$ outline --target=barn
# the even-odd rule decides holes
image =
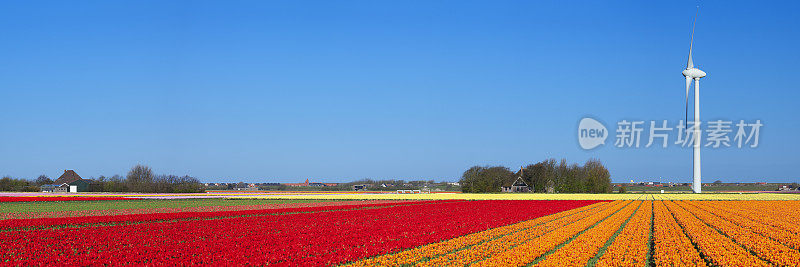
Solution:
[[[41,188],[43,192],[83,192],[88,191],[88,188],[91,181],[83,179],[73,170],[65,170],[63,174],[52,184],[43,186]]]

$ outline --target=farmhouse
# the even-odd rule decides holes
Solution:
[[[238,182],[234,187],[235,190],[241,190],[239,191],[245,190],[249,190],[251,189],[248,184],[247,184],[243,182]]]
[[[515,192],[513,193],[522,192],[531,192],[533,188],[529,187],[522,177],[523,173],[523,169],[521,166],[518,178],[509,186],[505,186],[501,187],[501,191],[504,192]]]
[[[88,188],[91,181],[83,179],[73,170],[65,170],[63,174],[52,184],[43,186],[41,188],[43,192],[81,192],[88,191]]]
[[[300,187],[309,186],[309,181],[307,178],[304,183],[287,183],[284,185],[288,186],[295,187]]]

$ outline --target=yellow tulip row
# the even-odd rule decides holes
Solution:
[[[537,258],[547,253],[579,233],[591,227],[625,207],[629,205],[631,201],[617,202],[612,206],[599,212],[568,225],[554,229],[541,236],[532,239],[509,250],[493,252],[492,256],[487,258],[472,265],[477,267],[486,266],[523,266],[529,264]]]
[[[800,252],[765,236],[754,232],[734,223],[688,203],[685,201],[676,202],[676,205],[690,212],[695,216],[710,226],[717,229],[757,255],[761,258],[769,261],[774,264],[782,266],[800,266]]]
[[[654,200],[671,200],[675,201],[680,200],[719,200],[742,201],[795,201],[800,200],[800,194],[787,194],[765,193],[706,193],[700,194],[678,193],[664,193],[662,194],[642,194],[650,197]]]
[[[598,252],[606,243],[634,213],[641,205],[642,201],[636,201],[586,231],[553,253],[548,255],[542,260],[537,263],[538,266],[554,267],[567,266],[586,266],[588,262],[596,256]]]
[[[269,194],[230,196],[230,197],[241,198],[282,199],[317,199],[330,200],[334,199],[387,200],[446,200],[451,199],[474,200],[764,200],[795,201],[800,200],[800,194],[750,193],[743,194],[725,193],[711,193],[697,194],[679,193],[645,194],[632,193],[622,194],[615,193],[607,194],[542,194],[538,193],[522,194],[489,194],[467,193],[447,193],[413,194],[375,193],[349,193],[323,194],[309,194],[296,192],[291,194]]]
[[[701,257],[690,240],[684,233],[683,229],[675,220],[673,216],[662,201],[655,201],[653,204],[653,234],[654,250],[652,259],[656,266],[706,266],[705,262]]]
[[[518,245],[540,236],[555,229],[560,228],[608,209],[608,205],[601,208],[555,220],[539,226],[527,229],[483,243],[474,246],[467,249],[457,251],[432,260],[420,263],[418,266],[464,266],[483,259],[499,252],[506,251]],[[614,205],[618,205],[621,203],[615,203]]]
[[[769,266],[771,265],[755,256],[727,237],[716,230],[710,227],[692,214],[671,201],[663,202],[674,216],[676,220],[683,228],[687,234],[697,246],[702,253],[712,261],[714,265],[725,266]]]
[[[345,266],[393,266],[410,265],[421,261],[450,253],[456,251],[463,251],[464,248],[512,234],[521,231],[531,228],[537,228],[550,227],[555,225],[559,225],[561,221],[575,220],[588,215],[582,215],[604,209],[612,203],[608,202],[601,202],[582,207],[514,224],[487,230],[463,236],[440,242],[426,245],[392,254],[383,255],[373,258],[366,259],[351,263]]]
[[[653,201],[644,201],[633,216],[598,260],[596,266],[602,267],[631,266],[644,266],[647,260],[649,239],[651,234],[651,225],[653,209]]]

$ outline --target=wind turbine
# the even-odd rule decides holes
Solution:
[[[681,72],[685,78],[686,84],[686,123],[688,126],[688,103],[689,91],[692,81],[694,81],[694,126],[693,137],[694,141],[693,148],[693,178],[692,191],[695,193],[701,193],[701,172],[700,149],[700,112],[699,105],[700,89],[699,85],[700,79],[706,76],[706,73],[699,69],[694,67],[692,57],[693,36],[697,18],[699,11],[699,6],[694,19],[692,30],[689,54],[686,69]]]

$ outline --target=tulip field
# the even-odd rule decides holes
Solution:
[[[12,209],[0,210],[0,265],[16,266],[67,265],[267,265],[290,266],[800,266],[800,200],[687,200],[652,197],[648,198],[613,200],[367,200],[317,201],[233,200],[190,200],[191,207],[178,207],[175,200],[142,200],[105,197],[82,201],[77,199],[26,201],[7,198],[0,205],[26,207],[43,206],[42,211],[26,212]],[[63,213],[52,211],[53,205],[65,205],[74,209]],[[113,209],[114,204],[134,209]]]

